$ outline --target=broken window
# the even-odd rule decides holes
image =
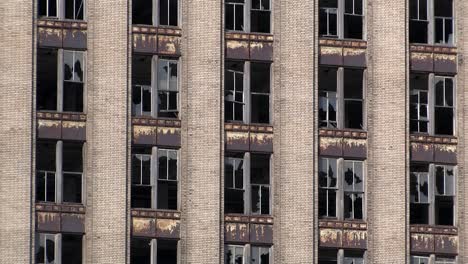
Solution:
[[[414,264],[429,264],[429,259],[431,259],[427,256],[411,256],[411,262],[409,263]]]
[[[327,158],[321,158],[319,162],[320,162],[319,171],[319,200],[321,201],[319,204],[319,215],[323,217],[337,218],[336,212],[337,198],[338,187],[337,182],[337,159]]]
[[[410,130],[414,133],[425,133],[439,135],[453,135],[455,124],[455,92],[454,77],[428,75],[426,74],[417,74],[413,73],[410,77]],[[430,100],[432,96],[434,99]]]
[[[83,236],[81,235],[69,234],[58,234],[36,233],[35,263],[38,264],[61,263],[74,264],[81,264],[83,260],[82,252],[83,248],[82,244]]]
[[[83,174],[83,160],[82,143],[75,143],[58,141],[58,142],[39,141],[36,146],[36,200],[40,202],[69,203],[82,204],[83,186],[82,182]],[[60,163],[60,167],[55,165]]]
[[[167,118],[177,118],[179,113],[179,104],[178,100],[179,96],[178,79],[178,61],[176,60],[140,55],[134,55],[132,59],[132,116],[145,116]],[[152,81],[155,75],[158,78]],[[153,60],[158,62],[154,65]],[[157,89],[157,93],[152,91]]]
[[[132,149],[132,177],[131,200],[132,208],[148,208],[168,210],[177,210],[178,206],[178,154],[177,150],[157,148],[142,148],[136,147]]]
[[[130,260],[130,264],[140,264],[144,263],[151,264],[149,263],[160,264],[177,264],[177,253],[178,241],[174,240],[159,239],[155,239],[137,238],[135,237],[131,239]]]
[[[254,264],[269,264],[270,262],[270,248],[268,247],[262,247],[252,246],[251,249],[251,263]]]
[[[318,79],[319,85],[319,123],[320,127],[327,128],[350,129],[364,129],[364,71],[360,69],[334,68],[328,67],[320,67]]]
[[[245,104],[244,99],[244,63],[240,62],[232,62],[226,61],[225,80],[225,121],[228,122],[233,121],[237,121],[242,122],[244,119],[244,108]]]
[[[319,34],[321,37],[355,39],[363,39],[364,33],[364,15],[363,0],[320,0],[319,5]]]
[[[411,92],[410,103],[410,124],[412,132],[423,133],[428,133],[429,125],[429,104],[428,79],[427,75],[423,74],[411,74],[410,81]]]
[[[84,10],[84,0],[65,0],[65,17],[66,19],[79,20],[83,20]]]
[[[337,68],[330,68],[320,67],[319,70],[319,106],[319,117],[320,127],[331,128],[337,128]]]
[[[270,64],[266,63],[250,63],[251,71],[250,78],[251,110],[251,123],[270,123],[270,68]]]
[[[243,264],[244,262],[244,246],[236,245],[226,245],[225,250],[225,264]]]
[[[456,264],[456,259],[453,257],[436,257],[435,262],[435,264]]]
[[[37,110],[44,110],[66,112],[83,112],[84,76],[85,67],[84,60],[84,52],[67,50],[38,49],[37,70]],[[63,74],[58,74],[60,70]]]
[[[233,213],[242,214],[249,213],[253,215],[270,215],[270,155],[266,154],[240,153],[228,153],[225,157],[225,214]]]
[[[323,157],[319,158],[319,215],[323,218],[333,218],[351,220],[360,220],[364,218],[364,174],[363,161],[347,160]],[[339,197],[343,197],[343,203],[337,203],[342,199]],[[336,176],[341,174],[341,176]]]
[[[428,1],[430,0],[410,0],[410,20],[409,24],[410,30],[410,42],[415,43],[428,43],[429,16],[428,6],[429,8]]]
[[[364,252],[360,251],[351,251],[345,250],[344,253],[344,259],[343,264],[364,264]]]
[[[59,11],[58,10],[59,0],[39,0],[38,3],[38,7],[39,17],[56,18],[58,18],[59,14],[58,16]]]
[[[349,250],[337,249],[333,249],[319,248],[318,261],[319,264],[335,264],[339,263],[348,264],[364,264],[364,252],[362,251]]]
[[[410,0],[410,20],[409,24],[410,28],[410,42],[413,43],[441,44],[446,45],[454,45],[454,33],[453,0]],[[431,6],[433,7],[433,15],[430,11]],[[431,35],[430,32],[434,32]]]
[[[452,77],[435,76],[435,101],[434,112],[435,124],[434,122],[435,130],[435,134],[449,135],[453,135],[454,131],[454,104],[454,85]]]
[[[455,225],[454,221],[455,199],[455,167],[447,165],[421,164],[412,164],[410,174],[410,224],[446,225],[451,226]]]
[[[226,30],[239,31],[244,31],[244,8],[245,4],[244,0],[227,0],[226,3],[226,8],[225,10],[226,14],[225,23]]]
[[[137,24],[159,26],[178,26],[178,13],[179,9],[178,4],[178,0],[132,0],[132,24]]]

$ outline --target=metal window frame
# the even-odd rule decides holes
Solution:
[[[250,263],[252,258],[253,252],[252,252],[254,248],[257,248],[263,250],[268,250],[269,258],[269,263],[273,263],[273,257],[272,246],[260,245],[253,245],[249,244],[249,259],[248,263]],[[255,264],[262,264],[260,255],[256,257],[259,261],[260,262]],[[259,254],[261,254],[263,252],[259,250]]]
[[[271,154],[261,154],[263,155],[268,155],[269,157],[269,184],[252,184],[251,181],[251,173],[250,175],[251,167],[251,157],[252,153],[248,152],[249,153],[245,153],[246,165],[248,165],[248,174],[246,175],[248,179],[247,180],[248,186],[247,191],[248,189],[248,199],[245,199],[246,202],[248,202],[245,207],[247,212],[251,215],[259,216],[267,216],[272,215],[272,171],[273,155]],[[259,191],[260,213],[255,213],[253,212],[251,207],[252,201],[252,188],[253,186],[257,186],[259,187]],[[267,214],[263,214],[261,210],[262,207],[261,196],[262,187],[268,187],[269,193],[269,213]],[[255,154],[259,154],[261,153],[253,153],[255,156]]]
[[[455,1],[452,1],[452,17],[435,16],[435,1],[438,1],[436,0],[427,0],[431,2],[432,11],[431,14],[432,25],[429,26],[431,26],[432,34],[432,42],[429,44],[444,46],[455,46],[457,42],[456,39],[456,25],[455,21],[456,17]],[[435,42],[436,30],[436,20],[438,19],[443,19],[443,30],[442,34],[443,34],[444,43],[437,43]],[[449,40],[445,40],[445,22],[447,19],[451,19],[452,21],[453,42],[451,43],[447,41]]]
[[[366,210],[365,209],[366,205],[365,200],[366,196],[365,195],[365,185],[366,181],[365,172],[364,161],[356,160],[343,159],[342,164],[342,175],[341,179],[342,183],[342,193],[343,191],[342,197],[343,219],[348,220],[362,220],[366,219],[365,214]],[[354,175],[353,178],[353,190],[345,190],[344,186],[345,176],[345,172],[344,170],[346,161],[347,162],[352,162],[353,166],[353,175],[355,174],[355,164],[357,163],[361,163],[362,173],[362,189],[361,191],[357,190],[355,190],[355,182]],[[347,194],[351,194],[352,200],[352,218],[345,218],[344,215],[344,199]],[[355,216],[354,202],[358,194],[362,194],[362,218],[364,219],[356,219]]]
[[[70,0],[68,1],[73,1],[73,18],[65,18],[65,14],[66,2],[68,0],[60,0],[63,1],[63,8],[61,8],[61,11],[63,19],[75,21],[84,21],[86,16],[85,7],[86,9],[86,0],[82,0],[82,4],[81,7],[83,11],[83,19],[77,19],[77,13],[75,8],[76,6],[76,1],[78,0]]]
[[[168,11],[167,9],[168,15],[167,13],[168,23],[170,20],[170,0],[152,0],[152,12],[153,26],[161,27],[174,28],[179,28],[181,24],[181,17],[180,12],[181,14],[181,7],[180,2],[181,1],[177,0],[177,25],[166,25],[160,24],[160,13],[159,15],[161,1],[167,1],[168,5]]]
[[[334,158],[324,157],[319,157],[319,167],[319,171],[322,171],[320,167],[321,162],[320,161],[321,160],[326,160],[327,166],[327,173],[326,171],[327,177],[327,187],[324,187],[318,186],[319,190],[321,189],[326,191],[326,197],[327,195],[326,204],[326,216],[322,216],[320,217],[331,218],[338,218],[339,204],[339,199],[340,201],[339,194],[340,191],[339,186],[339,178],[338,169],[339,171],[338,159]],[[328,171],[328,167],[330,166],[330,161],[331,159],[335,160],[336,164],[336,183],[335,187],[330,187],[330,179]],[[330,190],[335,192],[335,216],[330,216],[329,213],[329,199],[328,199]]]
[[[140,96],[141,100],[139,110],[140,115],[135,114],[135,116],[152,116],[152,112],[154,107],[153,92],[152,86],[150,85],[140,85],[134,84],[136,85],[132,85],[132,89],[139,88],[140,90]],[[143,98],[144,90],[145,88],[149,88],[150,96],[150,111],[143,111],[144,107],[144,102]],[[134,104],[132,100],[132,106],[133,108],[135,104]]]
[[[86,63],[87,59],[87,55],[86,51],[73,50],[63,49],[58,49],[57,52],[57,104],[57,112],[63,112],[64,106],[63,108],[64,100],[64,83],[66,82],[79,83],[83,85],[83,112],[81,113],[86,113],[87,105],[86,95],[87,93],[87,68]],[[72,53],[74,59],[76,53],[82,54],[83,68],[83,80],[80,82],[72,81],[68,80],[64,80],[64,71],[65,67],[64,54],[66,53]],[[74,64],[72,71],[74,76]]]
[[[250,105],[246,102],[248,101],[246,97],[247,92],[250,90],[250,86],[248,82],[247,81],[247,77],[246,70],[250,70],[250,62],[246,61],[244,62],[243,63],[243,72],[241,72],[233,70],[225,69],[226,73],[224,74],[233,74],[234,88],[234,90],[227,90],[227,89],[224,91],[232,91],[233,93],[233,100],[231,101],[224,99],[224,100],[228,102],[233,103],[233,115],[231,119],[226,120],[224,121],[231,122],[243,122],[248,123],[247,119],[251,120],[250,119],[250,110],[248,107]],[[243,119],[241,120],[235,120],[235,105],[237,104],[241,104],[242,106],[242,115]],[[237,91],[236,88],[236,75],[238,74],[242,74],[243,84],[243,90],[241,91]],[[242,93],[242,97],[243,101],[239,102],[235,100],[235,95],[238,93]]]
[[[158,102],[159,98],[159,92],[169,92],[167,93],[176,92],[177,94],[176,98],[177,102],[177,110],[166,110],[165,112],[173,113],[177,113],[177,118],[167,117],[163,118],[176,119],[181,119],[180,104],[180,98],[181,70],[181,64],[178,58],[167,57],[163,56],[153,55],[151,58],[151,87],[152,87],[151,91],[152,97],[151,101],[152,103],[151,116],[154,118],[159,118],[159,106]],[[159,84],[159,72],[158,74],[159,66],[159,61],[165,61],[169,64],[174,62],[177,66],[177,90],[173,91],[168,89],[160,89]],[[169,84],[170,80],[167,77],[167,86],[169,89]],[[169,96],[167,99],[167,104],[169,101]],[[170,74],[168,71],[168,77]]]
[[[338,128],[338,122],[337,118],[338,114],[336,110],[335,113],[335,121],[330,121],[330,114],[329,107],[331,99],[334,98],[335,100],[335,108],[337,108],[338,100],[337,92],[329,91],[319,91],[319,96],[320,98],[324,98],[326,101],[326,106],[327,104],[326,111],[326,119],[324,120],[319,120],[320,123],[325,123],[327,124],[326,128]],[[321,93],[325,94],[325,96],[320,96],[320,92]],[[332,125],[334,122],[335,126]],[[324,127],[322,126],[318,125],[321,127]]]
[[[435,108],[451,108],[453,112],[453,136],[457,136],[457,111],[456,113],[457,107],[457,87],[456,78],[453,76],[436,75],[431,72],[429,80],[430,82],[429,88],[430,98],[432,97],[430,111],[430,118],[432,116],[431,135],[438,135],[435,132]],[[444,85],[444,105],[442,106],[436,105],[436,84],[439,79],[443,79]],[[446,80],[451,78],[452,82],[452,88],[453,106],[445,106],[445,98]]]
[[[269,115],[269,123],[259,123],[265,125],[272,124],[272,119],[273,115],[272,110],[272,102],[273,98],[272,93],[272,79],[273,81],[272,74],[273,74],[272,67],[272,63],[264,62],[255,62],[245,61],[245,71],[248,72],[248,78],[246,79],[247,85],[244,86],[244,94],[248,94],[246,101],[246,106],[247,104],[246,111],[249,113],[244,117],[247,123],[251,124],[252,106],[252,95],[268,96],[269,108],[268,107]],[[269,78],[270,82],[269,93],[252,92],[251,85],[252,74],[251,65],[252,63],[261,64],[268,64],[269,68]]]
[[[353,13],[351,14],[345,12],[345,0],[337,0],[337,8],[329,8],[331,7],[324,8],[319,6],[319,9],[323,10],[327,10],[327,35],[321,35],[321,37],[329,37],[341,39],[344,39],[344,19],[345,15],[360,16],[362,19],[362,38],[357,40],[367,40],[367,23],[366,19],[367,13],[366,5],[367,1],[366,0],[362,0],[362,14],[355,14],[355,0],[353,0]],[[337,20],[336,24],[337,24],[337,35],[329,35],[329,10],[336,9]]]
[[[158,207],[158,195],[157,190],[158,192],[159,181],[177,182],[177,207],[174,211],[179,211],[181,206],[180,201],[181,201],[180,196],[180,174],[181,170],[180,165],[180,151],[177,149],[170,149],[157,147],[153,147],[151,157],[152,162],[151,169],[151,177],[153,186],[152,193],[152,209],[160,210]],[[172,151],[176,152],[177,162],[177,180],[168,180],[169,174],[169,161],[167,161],[167,180],[161,179],[159,177],[159,151],[168,151],[166,152]],[[160,209],[163,210],[172,210],[170,209]]]
[[[242,264],[247,263],[250,263],[248,262],[247,262],[246,249],[247,245],[239,245],[231,244],[227,244],[223,247],[225,248],[224,255],[224,263],[229,264],[236,264],[235,259],[236,250],[238,249],[242,250]],[[227,257],[226,252],[227,254],[228,249],[234,250],[234,257],[230,263],[226,263],[227,261]]]
[[[234,29],[228,29],[225,27],[226,32],[249,32],[249,30],[247,30],[247,22],[250,22],[250,15],[248,11],[247,13],[247,7],[249,0],[245,0],[243,1],[245,2],[241,3],[232,2],[228,0],[225,3],[225,21],[227,18],[226,14],[227,6],[233,6],[233,19],[234,19],[233,23]],[[243,14],[243,18],[242,25],[243,29],[239,30],[240,29],[236,29],[236,6],[242,6]],[[226,25],[226,20],[224,24],[225,25]],[[248,15],[248,19],[246,19],[247,17]],[[250,29],[250,24],[249,27]]]
[[[412,132],[415,133],[421,133],[425,134],[429,133],[430,127],[432,123],[431,123],[430,119],[431,119],[429,94],[429,90],[415,89],[411,89],[410,87],[410,93],[413,92],[417,93],[418,101],[417,103],[410,103],[411,105],[415,105],[417,109],[417,119],[411,119],[410,117],[410,121],[416,121],[417,123],[417,131]],[[420,108],[425,105],[426,109],[427,117],[425,118],[421,118]],[[427,93],[427,103],[421,103],[421,93],[424,93],[423,92]],[[427,124],[427,130],[426,132],[422,131],[421,130],[420,122],[426,122]]]

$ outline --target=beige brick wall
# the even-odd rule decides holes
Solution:
[[[405,33],[406,24],[405,1],[401,0],[390,1],[384,0],[373,0],[368,6],[369,13],[368,30],[369,75],[368,82],[368,98],[367,102],[369,115],[368,122],[369,137],[368,168],[368,215],[369,241],[368,245],[369,255],[369,263],[395,264],[406,263],[406,253],[407,203],[407,193],[405,187],[407,183],[407,136],[405,123],[407,107],[407,86],[406,79],[407,75],[406,52],[407,37]]]
[[[86,226],[87,234],[86,243],[87,254],[86,259],[88,263],[126,263],[127,231],[127,223],[128,217],[126,192],[127,188],[127,135],[128,129],[127,100],[127,84],[128,50],[127,39],[128,27],[127,1],[113,1],[89,0],[88,5],[88,78],[87,152],[87,204]]]
[[[182,198],[182,239],[181,243],[182,263],[194,264],[202,263],[211,264],[220,263],[223,240],[220,223],[221,213],[220,185],[221,181],[221,127],[221,65],[222,35],[221,8],[222,2],[213,0],[188,0],[182,1],[183,9],[183,15],[182,84]]]
[[[0,180],[0,252],[2,263],[29,263],[30,259],[31,209],[31,168],[32,108],[32,77],[33,70],[32,41],[33,37],[32,24],[33,7],[31,1],[23,0],[13,1],[0,1],[0,37],[2,44],[0,51],[0,88],[1,92],[0,99]]]
[[[314,51],[314,27],[315,1],[276,1],[274,32],[275,36],[275,51],[274,74],[275,78],[274,97],[274,129],[275,133],[274,152],[275,166],[274,179],[275,195],[274,199],[275,233],[275,245],[274,249],[275,263],[313,263],[314,255],[314,198],[314,136],[317,130],[314,114]]]

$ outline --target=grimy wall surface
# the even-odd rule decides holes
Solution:
[[[404,0],[389,1],[383,0],[375,0],[369,5],[368,34],[369,67],[368,74],[368,103],[367,110],[369,114],[368,119],[369,150],[368,161],[368,220],[369,240],[368,247],[369,263],[406,263],[407,254],[406,247],[407,236],[406,232],[407,222],[407,183],[407,155],[406,137],[407,87],[406,78],[407,74],[406,53],[407,36],[405,31],[407,19]]]
[[[185,234],[182,234],[182,263],[203,263],[212,264],[219,263],[222,258],[223,239],[221,229],[221,172],[222,165],[221,150],[221,123],[221,68],[222,64],[221,55],[222,48],[221,35],[222,31],[221,12],[221,2],[216,0],[189,0],[182,2],[184,12],[182,25],[184,38],[182,60],[183,69],[182,83],[182,99],[184,106],[182,117],[182,164],[183,169],[182,196],[183,225],[185,225]]]
[[[127,193],[127,136],[128,119],[127,110],[127,69],[128,65],[127,58],[128,47],[127,43],[128,21],[128,14],[127,1],[103,1],[96,0],[88,2],[89,39],[88,44],[88,75],[87,152],[87,174],[89,174],[87,201],[87,232],[85,245],[87,245],[86,258],[89,263],[126,263],[127,249]]]
[[[0,51],[0,88],[1,92],[0,99],[0,175],[0,232],[0,254],[4,263],[30,263],[31,206],[31,174],[32,146],[31,142],[32,134],[32,108],[33,56],[32,52],[33,32],[33,5],[31,1],[25,0],[18,0],[13,3],[9,1],[0,1],[0,37],[2,44]]]

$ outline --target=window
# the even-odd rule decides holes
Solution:
[[[148,56],[134,55],[132,61],[132,116],[148,116],[158,118],[178,118],[179,112],[179,101],[178,66],[178,61],[165,58],[159,58]],[[157,69],[153,69],[153,60],[156,61],[156,65]],[[155,79],[153,76],[157,76]]]
[[[41,17],[51,18],[58,19],[83,20],[84,20],[85,0],[38,0],[38,16]]]
[[[348,264],[364,264],[364,252],[360,251],[347,250],[339,249],[333,249],[319,248],[318,261],[319,264],[335,264],[339,263]]]
[[[425,256],[411,256],[411,262],[409,263],[414,264],[429,264],[429,257]]]
[[[225,73],[225,122],[240,122],[249,123],[270,124],[270,77],[271,64],[267,63],[227,61]],[[245,81],[246,75],[250,75],[250,82]],[[251,96],[245,96],[249,94]]]
[[[82,244],[83,236],[74,234],[56,234],[36,233],[35,263],[38,264],[58,263],[77,264],[81,264],[83,261],[82,250]]]
[[[60,142],[37,142],[36,153],[36,201],[41,202],[66,203],[72,203],[81,204],[83,193],[83,160],[82,143]],[[61,166],[56,166],[56,164],[61,164]]]
[[[364,70],[355,69],[320,67],[318,80],[319,82],[319,126],[323,128],[354,129],[364,129],[364,94],[363,90],[364,82]]]
[[[40,110],[66,112],[83,112],[84,92],[84,74],[85,70],[84,57],[84,52],[67,50],[38,49],[37,68],[37,109]],[[57,96],[61,94],[61,98]]]
[[[455,177],[455,167],[447,165],[423,164],[412,164],[410,175],[410,220],[411,224],[445,225],[450,226],[455,225],[454,221],[455,199],[455,188],[456,184]]]
[[[423,74],[416,74],[412,73],[410,77],[410,129],[412,133],[422,133],[440,135],[454,135],[455,127],[455,87],[453,77],[438,76]]]
[[[321,37],[354,39],[364,39],[364,15],[363,0],[320,0],[319,5],[319,34]]]
[[[178,15],[179,11],[178,0],[132,0],[132,24],[137,24],[159,26],[169,26],[178,27]]]
[[[150,263],[161,264],[177,264],[177,253],[178,241],[174,240],[158,239],[153,239],[139,238],[135,237],[131,239],[130,262],[132,264]]]
[[[225,28],[229,31],[239,31],[259,33],[271,33],[271,4],[270,0],[227,0],[225,8]],[[245,10],[248,10],[247,14]]]
[[[456,259],[451,257],[436,257],[435,262],[435,264],[456,264]]]
[[[266,154],[240,153],[228,153],[225,157],[225,214],[231,213],[242,214],[249,213],[253,215],[270,215],[271,211],[270,198],[271,194],[270,189],[270,155]]]
[[[243,31],[245,30],[244,25],[244,9],[245,5],[244,0],[227,0],[226,3],[226,26],[225,24],[226,30],[239,31]]]
[[[225,259],[224,263],[227,264],[248,264],[246,263],[253,264],[269,264],[271,256],[271,247],[261,246],[249,245],[225,245]],[[249,252],[250,260],[248,258],[246,251]]]
[[[415,43],[439,44],[446,45],[454,45],[454,31],[453,0],[410,0],[410,42]],[[433,15],[429,11],[431,6],[433,6]],[[434,32],[431,35],[430,32]]]
[[[359,220],[364,219],[364,170],[362,161],[349,160],[321,157],[319,160],[319,215],[323,218],[333,218],[351,220]],[[339,197],[343,197],[343,203]],[[339,177],[336,175],[342,175]]]
[[[138,148],[136,147],[132,149],[132,177],[131,200],[132,208],[148,208],[168,210],[178,210],[178,150],[155,148]]]

